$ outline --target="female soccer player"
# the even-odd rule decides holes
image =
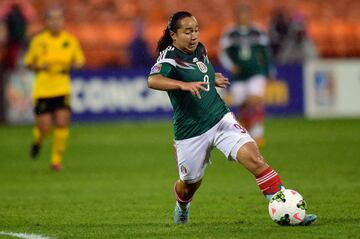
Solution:
[[[279,176],[265,161],[260,153],[256,144],[245,129],[237,122],[234,116],[217,93],[215,86],[225,88],[229,83],[228,79],[215,72],[208,58],[206,49],[199,41],[199,27],[196,19],[188,12],[182,11],[174,14],[170,19],[162,37],[158,43],[159,56],[148,77],[149,88],[167,91],[174,110],[174,127],[176,155],[180,179],[175,184],[174,189],[176,196],[176,205],[174,215],[174,223],[179,224],[187,223],[189,214],[190,203],[194,194],[199,187],[210,157],[212,147],[218,148],[228,159],[238,161],[256,177],[256,182],[265,196],[269,199],[283,187]],[[316,220],[316,215],[307,215],[303,223],[308,225]]]
[[[30,153],[32,158],[37,157],[43,141],[54,126],[54,139],[51,158],[51,166],[53,170],[58,171],[62,170],[62,158],[69,132],[69,124],[71,115],[70,108],[70,79],[69,72],[71,68],[80,68],[84,63],[84,56],[75,37],[63,30],[63,13],[61,8],[51,8],[47,13],[46,19],[47,23],[47,27],[32,39],[29,49],[24,60],[26,66],[35,71],[36,76],[32,94],[34,105],[34,111],[36,118],[36,125],[33,129],[33,142]]]

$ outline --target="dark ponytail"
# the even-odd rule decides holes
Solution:
[[[163,35],[159,40],[157,45],[157,49],[158,53],[159,53],[165,49],[170,45],[171,45],[173,41],[171,35],[170,36],[170,31],[168,27],[164,30]]]
[[[179,23],[181,19],[188,17],[192,17],[192,14],[186,11],[179,11],[172,15],[169,19],[168,24],[166,28],[163,33],[163,35],[159,40],[157,46],[157,50],[159,53],[164,50],[170,45],[173,43],[172,36],[171,38],[170,31],[175,32],[181,27]]]

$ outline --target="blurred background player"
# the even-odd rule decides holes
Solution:
[[[30,17],[28,16],[19,3],[15,2],[9,4],[8,11],[0,14],[1,19],[3,17],[7,30],[7,40],[5,56],[4,57],[6,60],[2,63],[7,70],[15,70],[16,66],[21,49],[24,45],[26,41],[27,22]],[[5,15],[1,18],[1,14]]]
[[[33,141],[30,154],[33,159],[37,157],[43,141],[54,126],[54,139],[52,148],[51,163],[52,170],[58,171],[62,169],[62,159],[69,133],[69,124],[71,119],[70,104],[70,77],[69,73],[72,68],[80,68],[84,63],[84,56],[76,38],[63,30],[63,10],[59,7],[52,7],[47,11],[46,21],[47,25],[46,28],[32,39],[28,52],[26,53],[24,61],[26,66],[35,71],[36,76],[32,94],[34,105],[34,111],[36,120],[36,124],[33,130]]]
[[[154,60],[147,43],[144,37],[144,23],[141,19],[137,19],[134,23],[134,36],[131,42],[130,43],[128,51],[129,51],[130,66],[133,68],[138,69],[142,67],[147,68],[152,66]]]
[[[230,104],[237,108],[236,115],[241,123],[250,133],[260,147],[264,145],[264,121],[265,113],[264,96],[267,78],[274,79],[274,69],[272,65],[270,54],[269,41],[268,37],[263,31],[252,25],[251,19],[251,15],[249,7],[245,5],[239,5],[235,11],[236,25],[224,33],[220,41],[220,52],[219,59],[224,68],[228,70],[231,74],[231,85],[230,90],[231,100]]]
[[[262,193],[270,200],[274,194],[283,188],[281,178],[265,161],[253,139],[239,124],[217,92],[215,87],[225,88],[229,83],[228,79],[219,73],[215,73],[212,65],[208,58],[205,46],[199,42],[199,27],[196,19],[188,12],[182,11],[174,14],[169,20],[168,25],[158,43],[159,56],[148,77],[148,84],[150,88],[160,90],[167,91],[169,97],[174,110],[174,118],[175,148],[179,174],[180,179],[176,181],[174,188],[176,196],[176,204],[174,214],[174,223],[183,224],[188,222],[190,203],[195,193],[200,186],[206,167],[209,163],[212,148],[216,147],[230,160],[237,161],[256,177],[256,181]],[[308,214],[301,225],[309,225],[317,219],[316,215]]]
[[[299,12],[293,13],[293,15],[289,23],[287,32],[282,39],[281,47],[277,53],[276,62],[283,65],[286,64],[302,64],[307,61],[314,60],[318,58],[318,52],[316,47],[313,41],[308,35],[306,21],[305,17]]]

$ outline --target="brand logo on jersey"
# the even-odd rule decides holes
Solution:
[[[207,73],[208,69],[207,67],[203,62],[200,61],[196,62],[196,63],[199,69],[202,73]]]
[[[69,47],[70,43],[67,41],[63,42],[63,46],[62,44],[63,48],[65,48]]]
[[[154,65],[151,69],[151,71],[150,74],[152,74],[159,73],[161,70],[162,64],[158,64]]]
[[[200,60],[196,57],[194,57],[193,60],[194,63]]]
[[[184,174],[188,173],[187,172],[187,170],[185,166],[183,165],[180,166],[180,171]]]

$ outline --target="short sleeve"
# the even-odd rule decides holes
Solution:
[[[150,74],[148,75],[152,75],[161,74],[162,76],[169,77],[171,74],[173,67],[171,64],[163,63],[156,63],[151,69]]]
[[[39,50],[39,43],[37,39],[35,38],[33,38],[30,43],[30,44],[29,48],[24,57],[24,64],[27,66],[34,64],[36,60]]]
[[[73,62],[74,64],[82,66],[85,62],[85,58],[83,52],[77,39],[75,38],[73,38],[72,41],[73,41],[74,49]]]

